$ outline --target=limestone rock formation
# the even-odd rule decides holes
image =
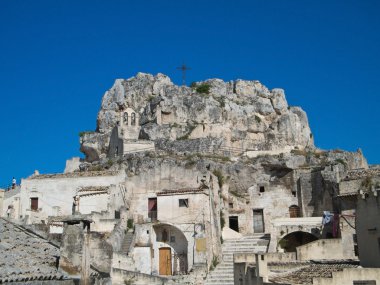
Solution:
[[[210,140],[217,139],[220,147],[229,147],[244,150],[263,150],[267,151],[308,147],[312,149],[314,145],[306,114],[300,107],[288,107],[284,91],[280,89],[270,90],[258,81],[250,81],[240,80],[225,82],[219,79],[211,79],[197,83],[192,87],[174,85],[168,77],[162,74],[155,75],[139,73],[134,77],[127,79],[117,79],[111,89],[104,94],[97,120],[97,128],[95,132],[83,134],[81,138],[81,151],[85,153],[87,161],[96,161],[107,153],[108,146],[112,129],[120,123],[121,114],[128,108],[133,109],[139,118],[139,139],[145,139],[153,141],[172,141],[202,139]],[[206,92],[200,89],[207,85]]]

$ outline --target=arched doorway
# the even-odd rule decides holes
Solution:
[[[279,247],[280,247],[286,252],[296,252],[296,247],[309,243],[318,239],[317,237],[310,233],[301,231],[297,231],[289,234],[283,237],[279,242]]]
[[[188,242],[183,232],[174,226],[167,224],[161,224],[153,226],[156,237],[156,243],[157,253],[158,259],[156,263],[158,268],[157,269],[160,275],[176,275],[187,274],[188,270]]]

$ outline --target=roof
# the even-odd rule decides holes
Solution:
[[[57,259],[59,255],[59,248],[50,243],[46,240],[29,231],[21,226],[15,224],[5,219],[0,218],[0,283],[21,281],[44,280],[52,280],[67,279],[65,276],[57,271]]]
[[[193,194],[204,193],[204,189],[200,188],[181,188],[183,189],[168,190],[164,190],[160,192],[157,193],[157,196],[174,195],[180,194],[178,195],[185,194]]]
[[[348,198],[353,197],[357,197],[359,193],[357,192],[359,191],[354,191],[356,192],[350,192],[344,193],[337,195],[336,196],[336,197],[343,198],[347,197]]]
[[[330,261],[332,262],[320,263],[316,263],[305,266],[289,272],[269,276],[269,280],[275,284],[279,284],[306,285],[313,284],[313,278],[322,277],[327,278],[331,278],[333,272],[341,271],[345,268],[354,268],[359,266],[355,262],[349,261]]]
[[[75,215],[57,216],[49,217],[49,224],[52,222],[56,222],[54,223],[61,222],[72,222],[76,223],[83,222],[87,222],[92,223],[93,221],[90,216],[90,215],[75,214]]]
[[[380,168],[371,168],[369,169],[357,169],[348,171],[344,179],[343,179],[344,181],[361,179],[366,177],[375,176],[380,176]]]
[[[59,178],[68,178],[87,177],[108,176],[114,176],[118,175],[119,171],[109,171],[103,170],[105,171],[81,171],[65,173],[46,174],[34,175],[27,178],[36,180],[38,179]]]

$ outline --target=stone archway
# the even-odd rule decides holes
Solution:
[[[160,272],[167,271],[172,273],[169,275],[174,275],[187,274],[188,270],[188,241],[182,231],[176,227],[172,225],[168,224],[157,224],[153,226],[156,238],[155,247],[157,251],[157,255],[158,259],[156,264],[158,265],[157,271]],[[172,270],[162,269],[164,263],[166,267],[168,263],[167,261],[163,262],[160,259],[160,249],[170,249],[171,255],[171,260],[170,265]]]
[[[314,235],[310,233],[302,231],[296,231],[288,234],[281,238],[278,243],[281,248],[286,252],[296,252],[296,247],[318,240],[318,238]]]

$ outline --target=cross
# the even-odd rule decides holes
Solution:
[[[182,85],[185,86],[186,86],[186,71],[192,69],[188,67],[183,63],[182,66],[178,67],[177,68],[177,69],[182,71]]]

